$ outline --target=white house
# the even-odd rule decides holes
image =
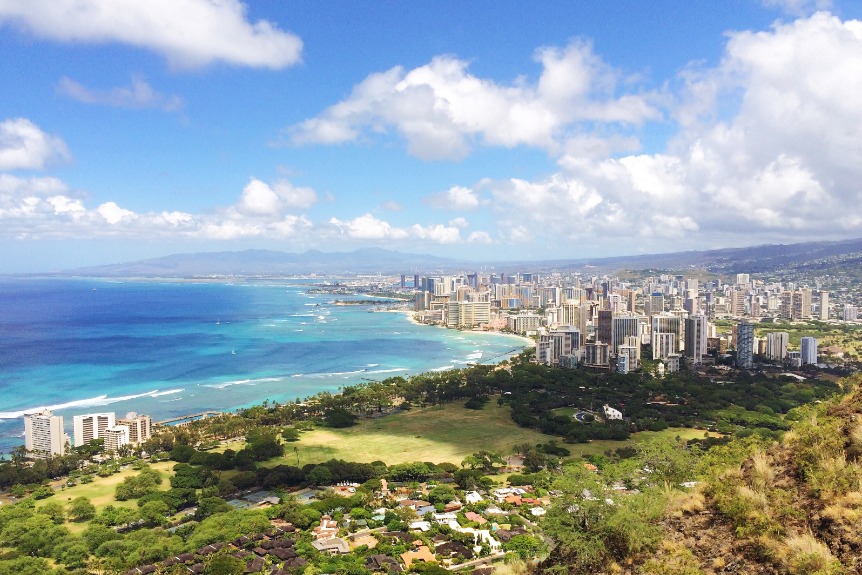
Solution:
[[[612,408],[606,404],[603,406],[604,416],[606,420],[623,420],[623,415],[619,410]]]

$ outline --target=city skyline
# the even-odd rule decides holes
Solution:
[[[535,259],[652,253],[858,236],[862,219],[845,209],[860,200],[862,110],[854,97],[862,88],[862,6],[843,1],[767,0],[723,4],[611,2],[589,7],[554,1],[529,14],[515,3],[436,3],[431,6],[359,2],[333,8],[313,2],[266,4],[197,1],[107,3],[93,0],[18,3],[0,0],[0,73],[5,80],[0,109],[0,264],[6,272],[27,272],[123,262],[175,253],[261,248],[300,252],[313,248],[332,251],[371,246],[469,259]]]

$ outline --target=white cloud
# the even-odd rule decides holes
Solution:
[[[424,225],[414,224],[408,227],[397,227],[368,213],[349,220],[342,220],[334,217],[329,220],[329,224],[336,229],[340,236],[351,240],[374,241],[389,241],[420,240],[442,245],[461,243],[460,230],[468,224],[463,218],[457,218],[447,225],[439,224]]]
[[[114,202],[107,202],[100,205],[96,210],[105,220],[107,222],[112,225],[116,224],[127,218],[131,218],[135,217],[134,212],[120,207]]]
[[[405,230],[391,226],[388,222],[380,220],[368,213],[350,220],[340,220],[334,217],[328,222],[339,229],[341,233],[351,239],[365,240],[400,239],[408,238],[408,234]]]
[[[68,160],[70,155],[65,144],[60,138],[47,134],[29,120],[24,118],[17,118],[0,122],[0,169],[5,170],[28,169],[41,169],[51,162]]]
[[[241,199],[235,208],[241,213],[248,216],[271,216],[279,214],[285,210],[294,209],[309,209],[317,200],[317,195],[313,189],[304,187],[296,187],[286,180],[277,181],[273,186],[252,177],[248,185],[243,189]]]
[[[567,241],[627,253],[639,250],[669,251],[714,245],[747,244],[763,241],[799,241],[859,235],[859,219],[847,213],[862,202],[862,109],[857,102],[862,89],[862,21],[843,21],[827,13],[789,23],[776,23],[770,31],[730,33],[722,64],[712,69],[687,68],[681,75],[684,85],[673,111],[681,126],[665,153],[611,156],[607,148],[597,153],[582,153],[584,141],[566,148],[557,161],[561,172],[539,180],[482,180],[472,188],[494,197],[489,205],[497,218],[500,236],[514,243]]]
[[[467,237],[467,242],[473,244],[488,245],[493,243],[491,236],[487,232],[481,231],[474,231]]]
[[[88,208],[82,196],[55,178],[26,178],[0,173],[0,236],[24,239],[65,238],[72,239],[105,237],[135,239],[193,239],[226,240],[248,238],[262,238],[279,239],[297,237],[314,226],[304,215],[285,213],[287,209],[311,204],[309,189],[295,187],[283,181],[273,186],[254,180],[247,186],[236,205],[200,214],[172,211],[138,213],[122,207],[113,201],[104,202],[93,208]]]
[[[472,189],[460,186],[453,186],[447,191],[432,195],[428,199],[428,203],[434,207],[444,209],[456,211],[469,210],[473,210],[479,207],[480,203],[479,197]]]
[[[652,102],[654,96],[635,93],[617,95],[617,85],[621,75],[594,55],[588,43],[575,41],[564,49],[547,48],[537,51],[536,59],[544,69],[538,82],[532,85],[521,78],[507,86],[468,73],[468,63],[450,56],[438,56],[426,65],[407,71],[400,67],[370,75],[354,88],[349,98],[330,107],[318,116],[292,126],[289,130],[294,144],[322,143],[329,144],[353,141],[366,133],[381,133],[393,129],[406,139],[409,153],[425,160],[464,158],[476,142],[487,145],[509,147],[524,145],[556,151],[569,128],[578,123],[608,123],[621,126],[638,126],[648,119],[659,119],[660,113]]]
[[[414,224],[410,229],[411,234],[418,239],[423,240],[429,240],[435,243],[442,244],[450,244],[459,243],[461,240],[459,227],[446,226],[439,224],[427,226],[422,226],[418,224]]]
[[[96,43],[119,42],[151,50],[164,55],[174,67],[195,68],[219,61],[234,65],[280,69],[300,62],[302,42],[297,36],[280,30],[273,23],[262,20],[253,23],[247,20],[247,7],[238,0],[106,0],[0,0],[0,22],[19,24],[37,36],[55,41]]]
[[[183,104],[182,99],[177,96],[170,96],[157,92],[143,79],[136,77],[132,77],[131,86],[115,88],[104,91],[92,90],[67,77],[62,77],[59,82],[57,89],[61,93],[83,103],[94,104],[100,104],[118,107],[133,108],[154,108],[166,111],[177,111],[181,109]]]

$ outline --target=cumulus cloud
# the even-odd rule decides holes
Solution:
[[[219,61],[234,65],[279,69],[298,63],[301,57],[302,42],[297,36],[280,30],[272,23],[262,19],[253,23],[247,20],[247,7],[238,0],[149,0],[142,2],[135,0],[27,0],[0,0],[0,22],[17,24],[37,36],[55,41],[96,43],[117,42],[152,50],[165,56],[173,66],[181,68],[196,68]]]
[[[556,150],[569,127],[579,123],[609,123],[621,126],[636,126],[661,116],[650,94],[617,94],[621,74],[605,64],[593,52],[590,43],[574,41],[565,48],[543,48],[535,54],[542,67],[541,77],[532,85],[522,78],[508,85],[477,77],[468,71],[468,63],[451,56],[437,56],[430,63],[408,71],[398,67],[371,75],[355,87],[348,98],[326,109],[318,116],[292,126],[288,131],[294,144],[331,144],[354,141],[364,134],[395,131],[406,139],[408,151],[418,158],[429,160],[464,158],[476,142],[486,145],[508,147],[523,145]]]
[[[434,207],[456,211],[469,210],[473,210],[479,207],[480,203],[479,197],[472,189],[460,186],[453,186],[447,191],[432,195],[428,199],[428,203]]]
[[[271,186],[254,179],[243,191],[237,203],[229,207],[200,214],[172,211],[138,213],[123,207],[114,201],[103,202],[95,207],[88,207],[82,194],[73,190],[57,178],[41,177],[26,178],[0,173],[0,237],[24,239],[70,238],[183,239],[225,240],[247,238],[264,238],[279,239],[300,236],[314,225],[305,215],[288,213],[284,210],[310,204],[309,189],[296,188],[284,181]],[[273,194],[272,202],[266,195],[266,189]]]
[[[486,231],[474,231],[467,237],[467,242],[473,244],[488,245],[494,243],[491,237]]]
[[[374,241],[389,240],[396,241],[414,239],[442,245],[460,243],[462,239],[460,233],[461,229],[467,224],[466,220],[460,219],[454,220],[447,225],[439,224],[424,225],[416,224],[404,228],[395,226],[368,213],[349,220],[342,220],[334,217],[329,220],[329,224],[335,228],[342,237],[353,240]]]
[[[858,235],[861,220],[848,209],[862,203],[862,131],[862,108],[856,103],[862,90],[862,21],[845,21],[823,12],[791,23],[776,23],[770,31],[730,33],[722,64],[712,69],[687,68],[681,75],[684,85],[672,110],[681,128],[663,153],[627,155],[584,154],[582,145],[573,145],[558,157],[559,173],[533,181],[518,179],[480,181],[472,188],[493,198],[489,205],[497,217],[500,235],[514,242],[559,239],[630,252],[635,248],[658,250],[700,248],[711,241],[716,245],[749,244],[758,241],[797,241]]]
[[[0,122],[0,169],[5,170],[28,169],[42,169],[49,163],[68,160],[70,155],[65,143],[58,137],[47,134],[29,120],[24,118],[16,118]]]
[[[80,102],[91,104],[99,104],[111,106],[137,109],[144,108],[153,108],[171,112],[180,110],[183,105],[182,99],[175,95],[169,96],[155,91],[147,82],[140,78],[134,76],[129,87],[119,87],[108,90],[95,90],[87,88],[71,78],[63,77],[58,83],[57,89],[60,93]]]
[[[387,222],[376,218],[370,213],[355,218],[351,220],[343,220],[333,217],[328,222],[338,228],[343,235],[351,239],[364,240],[403,239],[407,238],[409,234],[406,230],[392,226]]]
[[[288,181],[282,180],[270,185],[253,177],[243,190],[241,198],[236,207],[238,211],[245,215],[252,216],[270,216],[291,209],[308,209],[316,203],[317,199],[316,193],[313,189],[305,187],[295,187]]]

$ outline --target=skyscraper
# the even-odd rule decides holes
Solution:
[[[610,310],[599,310],[598,314],[596,330],[596,341],[611,344],[613,329],[613,312]]]
[[[784,361],[784,358],[787,357],[787,346],[790,342],[790,334],[785,331],[778,331],[776,332],[766,334],[766,359],[774,361]]]
[[[820,296],[819,319],[825,321],[829,319],[829,292],[824,290],[820,292]]]
[[[73,434],[75,447],[79,447],[95,439],[103,438],[105,430],[112,427],[116,424],[115,419],[115,412],[80,415],[73,416]]]
[[[800,349],[801,353],[801,361],[802,365],[812,365],[817,363],[817,358],[818,354],[817,347],[817,339],[813,337],[802,337]]]
[[[25,430],[25,449],[36,458],[47,459],[54,455],[64,455],[65,447],[68,439],[63,429],[63,416],[54,416],[50,410],[43,410],[35,413],[25,414],[24,418]]]
[[[753,365],[753,355],[754,325],[751,323],[743,322],[737,325],[737,339],[736,343],[737,351],[737,367],[741,369],[750,369]]]
[[[619,347],[626,343],[628,337],[637,337],[639,334],[639,319],[637,315],[631,314],[616,315],[612,320],[613,324],[611,338],[611,353],[615,355],[619,352]]]
[[[117,426],[124,426],[128,428],[128,443],[135,444],[141,443],[151,438],[152,432],[152,422],[150,416],[144,415],[139,415],[134,412],[128,412],[124,418],[117,418]]]
[[[694,364],[701,364],[703,356],[707,353],[707,340],[708,334],[706,316],[698,314],[685,319],[685,341],[684,350],[685,356],[691,358]]]

